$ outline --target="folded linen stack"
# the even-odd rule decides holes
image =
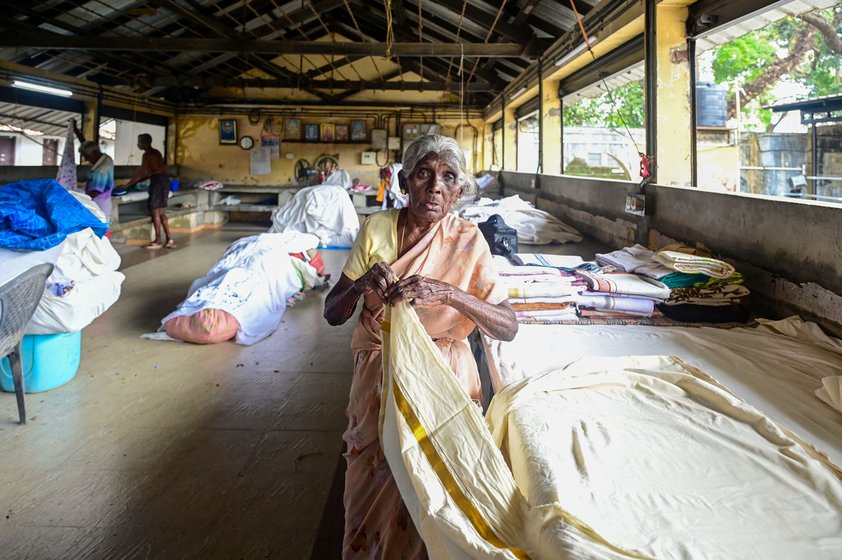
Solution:
[[[655,304],[663,301],[670,296],[670,289],[659,281],[635,274],[623,273],[602,274],[576,270],[576,276],[584,281],[588,289],[580,293],[576,300],[580,315],[586,317],[620,318],[625,317],[649,317],[661,315],[655,309]]]
[[[502,280],[509,292],[509,299],[519,321],[539,322],[576,321],[575,297],[585,288],[585,284],[573,275],[550,266],[534,266],[530,265],[520,266],[511,264],[505,257],[495,256],[495,266]]]
[[[671,290],[670,297],[659,307],[667,317],[684,322],[708,322],[712,323],[735,322],[747,322],[750,315],[750,291],[744,286],[735,283],[715,286],[709,288],[697,287],[675,288]]]
[[[689,254],[676,251],[661,251],[656,254],[655,259],[666,267],[672,270],[689,274],[703,274],[710,277],[719,278],[727,278],[732,275],[735,271],[734,267],[724,261],[702,256]]]

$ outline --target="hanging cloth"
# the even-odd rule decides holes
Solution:
[[[67,136],[56,180],[61,186],[68,190],[75,190],[77,185],[74,138],[74,133],[72,123],[68,123],[67,130]]]

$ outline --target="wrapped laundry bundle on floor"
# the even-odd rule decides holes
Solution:
[[[317,246],[319,239],[314,235],[295,232],[261,234],[240,239],[231,245],[206,275],[194,281],[188,291],[188,296],[175,311],[163,318],[160,330],[165,330],[172,338],[202,344],[221,342],[235,337],[237,343],[247,345],[254,344],[267,337],[275,331],[288,305],[288,300],[302,290],[311,289],[322,281],[315,268],[302,259],[291,257],[289,253],[305,253]]]
[[[344,188],[333,185],[320,185],[302,189],[295,194],[285,205],[273,211],[271,228],[268,233],[298,232],[315,234],[318,238],[321,246],[332,246],[351,247],[360,227],[359,219],[350,197]]]

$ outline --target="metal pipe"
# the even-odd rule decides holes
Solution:
[[[650,182],[654,184],[657,180],[657,169],[658,165],[657,152],[657,14],[657,0],[645,0],[644,14],[645,84],[645,120],[646,144],[645,153],[652,155],[655,159],[650,171]]]
[[[687,40],[688,48],[689,81],[690,93],[690,115],[691,119],[690,132],[690,140],[691,144],[690,149],[691,185],[698,188],[698,165],[697,142],[697,107],[696,84],[697,79],[696,46],[696,39],[689,36]]]

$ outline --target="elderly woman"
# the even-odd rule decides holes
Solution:
[[[349,423],[345,435],[347,467],[344,496],[345,520],[343,558],[426,558],[425,548],[402,501],[379,442],[378,428],[382,366],[382,343],[380,329],[387,308],[405,300],[413,306],[425,328],[468,395],[479,403],[482,392],[475,362],[465,339],[475,327],[493,338],[510,341],[518,331],[515,316],[507,300],[507,293],[496,277],[488,245],[476,226],[449,213],[452,206],[473,184],[465,170],[465,156],[455,140],[441,136],[424,136],[411,144],[404,155],[403,170],[398,174],[402,191],[408,194],[408,208],[372,214],[363,225],[339,280],[326,298],[324,316],[332,326],[344,323],[353,315],[358,300],[363,296],[363,309],[352,339],[355,367],[347,412]]]

